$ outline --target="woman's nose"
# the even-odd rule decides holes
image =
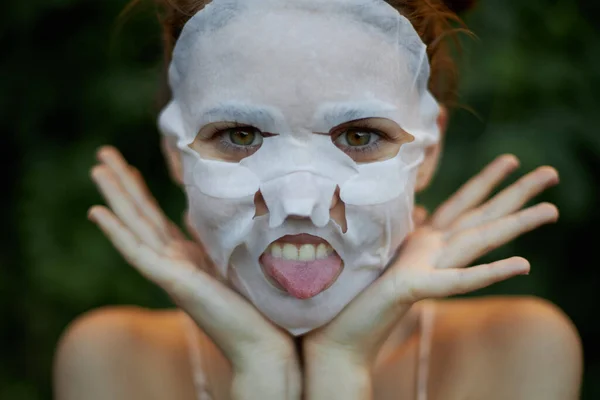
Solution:
[[[342,229],[345,233],[347,228],[345,213],[345,206],[340,197],[340,189],[337,187],[331,199],[329,210],[330,210],[330,218],[334,220]],[[262,194],[259,190],[254,197],[255,211],[255,217],[263,216],[269,213],[268,207]],[[287,218],[292,219],[309,219],[309,216],[293,215],[288,215]]]
[[[259,190],[255,195],[254,199],[255,211],[255,218],[261,216],[268,214],[268,208],[261,192]]]
[[[340,189],[338,185],[332,197],[330,206],[330,210],[334,209],[341,201],[339,196],[340,194]]]
[[[344,202],[340,199],[340,190],[339,185],[336,189],[332,198],[330,209],[330,218],[338,224],[341,228],[344,233],[347,231],[347,223],[346,219],[345,206]]]

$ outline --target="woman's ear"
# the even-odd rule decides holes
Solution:
[[[161,140],[161,147],[163,154],[165,158],[169,173],[174,182],[183,187],[183,174],[182,169],[181,156],[175,144],[175,138],[171,137],[163,136]]]
[[[415,191],[419,192],[425,189],[429,184],[436,170],[440,158],[443,141],[448,123],[448,111],[446,107],[440,105],[440,111],[437,119],[437,123],[440,134],[440,141],[437,143],[429,147],[425,151],[425,158],[418,170]]]

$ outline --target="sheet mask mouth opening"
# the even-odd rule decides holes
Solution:
[[[259,261],[267,280],[277,288],[299,299],[309,299],[328,289],[337,280],[343,269],[343,260],[326,240],[311,235],[303,234],[301,235],[289,235],[281,238],[271,244],[261,256]]]

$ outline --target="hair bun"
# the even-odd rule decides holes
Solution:
[[[468,10],[474,7],[476,0],[444,0],[444,2],[449,9],[456,13],[460,13]]]

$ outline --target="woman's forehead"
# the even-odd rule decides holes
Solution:
[[[352,50],[356,52],[398,52],[397,44],[399,39],[393,34],[390,36],[368,24],[364,22],[357,22],[341,15],[302,12],[290,10],[286,12],[259,14],[252,14],[248,16],[241,15],[219,29],[197,38],[201,49],[206,51],[214,47],[214,51],[222,48],[224,52],[237,52],[247,54],[258,53],[259,57],[269,56],[274,52],[290,55],[297,54],[305,58],[314,59],[325,56],[329,53],[338,54]]]
[[[188,100],[196,102],[219,97],[235,98],[288,108],[314,107],[324,102],[358,100],[373,97],[386,101],[401,96],[402,87],[409,87],[412,81],[407,55],[401,52],[382,37],[381,33],[360,24],[351,25],[343,18],[333,18],[324,15],[305,13],[282,13],[259,16],[255,19],[235,19],[221,29],[198,39],[187,60],[191,63],[183,77],[186,84],[180,85],[187,93]]]
[[[175,62],[182,61],[178,67],[181,72],[185,71],[190,50],[196,47],[198,42],[209,42],[222,44],[262,44],[269,50],[283,46],[289,48],[291,42],[297,47],[304,45],[314,48],[320,46],[334,50],[339,47],[356,46],[362,43],[375,40],[379,44],[386,44],[394,50],[405,53],[405,57],[415,70],[420,67],[426,47],[410,22],[386,2],[378,0],[296,0],[292,2],[285,0],[214,0],[190,19],[183,29],[176,45],[173,56]]]

